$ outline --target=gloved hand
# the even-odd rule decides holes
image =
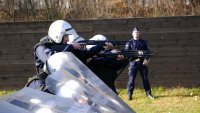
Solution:
[[[79,44],[75,42],[72,43],[72,44],[75,50],[76,49],[80,49],[81,48],[80,44]]]
[[[115,49],[114,49],[110,52],[113,53],[118,53],[122,51]]]
[[[143,65],[147,65],[149,61],[146,59],[144,59],[143,64]]]
[[[119,60],[123,60],[124,58],[124,56],[122,55],[118,55],[116,59]]]
[[[113,49],[113,44],[109,42],[105,42],[106,47],[105,45],[104,48],[106,49]]]

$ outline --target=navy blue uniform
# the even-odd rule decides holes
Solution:
[[[84,63],[86,63],[86,59],[90,58],[97,54],[101,51],[104,50],[103,46],[96,46],[92,48],[89,50],[84,50],[74,49],[73,45],[69,44],[60,44],[52,43],[49,39],[48,37],[44,37],[40,43],[36,44],[34,53],[35,63],[38,75],[36,75],[35,79],[26,86],[34,88],[40,87],[45,85],[44,79],[47,77],[47,73],[46,75],[43,71],[43,67],[46,62],[50,56],[51,56],[55,53],[60,52],[71,52]]]
[[[116,60],[116,57],[94,57],[88,64],[88,66],[101,80],[117,94],[118,94],[115,86],[115,81],[119,75],[118,72],[121,69],[128,64],[128,60],[126,59],[120,60]]]
[[[69,44],[61,44],[51,43],[47,41],[40,43],[35,46],[35,50],[34,54],[35,60],[35,64],[36,66],[39,70],[43,68],[44,63],[48,60],[48,58],[54,54],[54,53],[61,52],[71,52],[79,59],[84,63],[86,63],[86,59],[90,58],[97,54],[101,51],[104,50],[103,46],[96,46],[90,49],[91,50],[86,50],[74,49],[73,45]],[[46,37],[47,39],[49,38],[47,37]]]
[[[149,59],[148,57],[144,58],[139,58],[135,57],[132,61],[130,61],[129,73],[128,88],[127,86],[128,94],[128,98],[131,99],[132,97],[133,92],[135,83],[135,79],[138,72],[139,70],[142,79],[144,88],[146,92],[146,96],[151,95],[151,89],[148,78],[148,68],[145,64],[144,66],[143,63],[144,59]],[[132,39],[131,41],[126,44],[126,46],[125,50],[149,50],[148,46],[145,40],[141,39],[136,40]]]

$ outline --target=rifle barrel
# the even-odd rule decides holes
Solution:
[[[114,45],[124,45],[129,41],[103,41],[89,40],[82,40],[84,41],[80,41],[77,43],[84,45],[105,45],[106,42],[109,42],[113,44]]]
[[[148,57],[153,56],[153,53],[150,51],[145,50],[143,51],[128,51],[124,52],[112,53],[100,53],[96,56],[101,57],[115,57],[119,55],[123,55],[125,57]]]

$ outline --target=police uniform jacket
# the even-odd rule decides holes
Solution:
[[[149,48],[146,41],[142,39],[137,39],[139,40],[130,39],[132,40],[129,40],[126,44],[125,50],[127,51],[130,50],[149,50]],[[137,58],[139,57],[134,57],[132,61],[130,63],[130,67],[134,66],[134,65],[138,60],[135,59],[139,59],[140,64],[141,63],[145,60],[143,59],[147,59],[148,61],[149,57],[144,57],[146,58],[142,57]]]
[[[34,50],[35,50],[34,55],[35,63],[37,71],[38,69],[42,69],[45,63],[48,59],[49,57],[55,53],[60,52],[71,52],[77,57],[84,63],[87,61],[85,60],[97,54],[101,51],[104,50],[103,46],[96,46],[92,48],[89,50],[84,50],[74,49],[73,45],[69,44],[60,44],[54,43],[50,41],[48,36],[47,36],[43,38],[42,38],[39,43],[35,45]]]

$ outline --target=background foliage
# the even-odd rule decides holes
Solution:
[[[200,0],[105,0],[50,0],[0,0],[0,21],[33,21],[44,20],[67,19],[67,20],[74,19],[96,19],[105,18],[103,19],[112,18],[120,18],[143,17],[147,17],[170,16],[200,15]]]

